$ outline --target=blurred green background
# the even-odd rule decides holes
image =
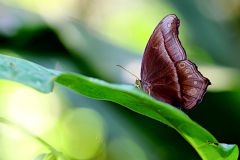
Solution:
[[[75,72],[116,83],[130,83],[134,85],[135,78],[115,66],[119,64],[139,76],[141,59],[146,44],[154,28],[163,17],[173,12],[181,19],[180,32],[180,38],[190,60],[198,64],[200,71],[210,79],[212,83],[202,103],[197,107],[187,113],[191,118],[212,133],[220,142],[240,145],[240,71],[240,0],[186,0],[178,1],[156,0],[46,0],[39,1],[32,0],[0,0],[0,53],[23,58],[52,69]],[[59,85],[55,87],[54,92],[47,94],[43,94],[17,83],[0,80],[0,116],[16,122],[42,138],[57,149],[72,158],[82,160],[90,159],[99,160],[151,160],[200,159],[198,155],[182,137],[172,129],[156,121],[130,111],[123,107],[113,103],[93,100],[77,94]],[[46,148],[30,137],[8,126],[0,124],[0,160],[31,160],[43,153],[49,152]]]

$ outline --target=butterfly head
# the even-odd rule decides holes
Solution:
[[[141,80],[140,79],[136,79],[135,84],[136,87],[139,88],[141,87]]]

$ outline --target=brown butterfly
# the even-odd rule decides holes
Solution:
[[[145,49],[142,61],[141,70],[141,80],[137,80],[136,84],[140,87],[146,92],[150,95],[158,100],[168,103],[174,106],[186,109],[192,109],[196,104],[200,103],[207,89],[208,85],[210,85],[210,81],[201,74],[198,70],[196,65],[187,59],[186,53],[178,37],[178,28],[180,24],[180,21],[176,15],[171,14],[162,19],[157,26],[151,36]]]

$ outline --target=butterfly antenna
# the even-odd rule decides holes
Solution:
[[[139,79],[135,74],[132,73],[128,70],[120,65],[115,65],[123,69],[133,76],[138,80],[140,81],[140,77]]]

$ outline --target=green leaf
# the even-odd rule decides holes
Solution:
[[[53,77],[60,73],[59,72],[47,69],[41,66],[31,62],[25,60],[4,55],[0,55],[0,78],[18,82],[27,85],[40,91],[46,93],[52,91],[53,85]]]
[[[69,73],[63,73],[56,78],[56,82],[57,82],[81,94],[95,99],[111,101],[122,105],[138,113],[149,117],[159,121],[175,129],[179,133],[192,145],[202,158],[207,160],[216,159],[237,159],[238,155],[238,149],[237,145],[231,145],[218,143],[217,141],[209,132],[193,121],[182,111],[172,106],[162,102],[156,100],[149,96],[139,89],[133,86],[129,85],[110,84],[104,81],[75,74]]]
[[[193,121],[182,111],[168,104],[158,101],[144,93],[142,90],[130,85],[123,85],[107,83],[107,82],[77,74],[69,73],[59,73],[59,72],[46,69],[36,64],[19,59],[0,55],[0,77],[11,80],[17,81],[30,86],[40,91],[47,92],[51,90],[53,84],[53,80],[81,94],[95,99],[111,101],[122,105],[138,113],[149,117],[161,122],[173,128],[187,140],[191,144],[201,157],[201,158],[206,160],[219,159],[223,159],[236,160],[238,156],[238,149],[237,145],[225,144],[219,143],[209,132]],[[38,80],[38,84],[34,82]]]

